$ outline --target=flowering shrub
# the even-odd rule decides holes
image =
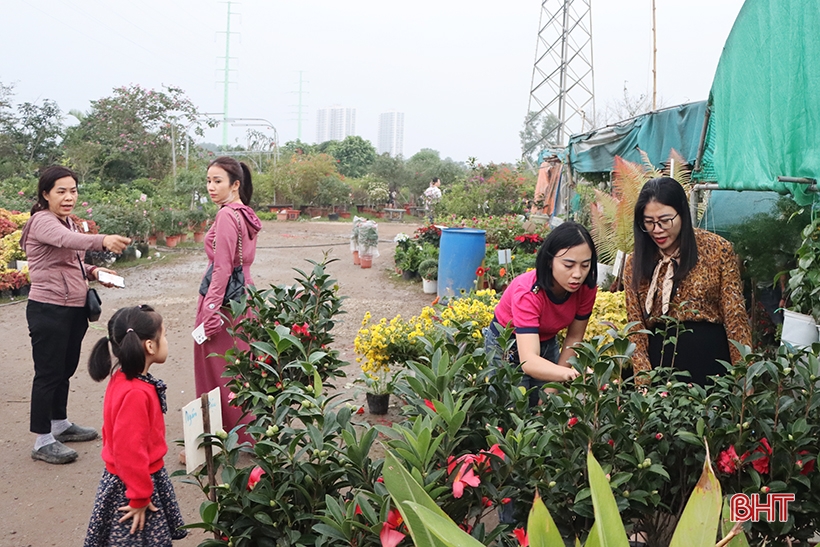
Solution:
[[[402,320],[401,316],[397,316],[389,321],[384,317],[377,323],[370,324],[371,314],[367,311],[362,321],[362,325],[354,341],[355,350],[360,356],[355,360],[360,363],[361,369],[372,392],[377,393],[386,393],[391,382],[388,376],[404,366],[405,361],[419,358],[424,348],[422,343],[417,338],[424,335],[421,322],[414,317],[409,322]]]
[[[402,366],[405,362],[418,359],[428,348],[419,338],[438,336],[435,326],[439,325],[450,328],[467,326],[463,331],[475,339],[481,339],[481,330],[490,324],[498,299],[493,290],[482,290],[465,296],[451,299],[446,305],[440,304],[423,308],[419,316],[415,316],[406,321],[398,315],[390,320],[383,318],[376,323],[371,323],[372,315],[367,311],[362,321],[362,325],[354,341],[355,350],[358,355],[357,360],[366,374],[389,370],[392,362]]]
[[[414,234],[414,238],[418,240],[421,244],[428,243],[438,247],[440,246],[440,241],[442,230],[435,225],[432,224],[427,226],[423,226],[415,230]]]
[[[513,531],[526,521],[531,499],[538,491],[563,537],[571,542],[589,533],[594,512],[587,471],[587,454],[590,450],[607,478],[622,521],[634,531],[643,531],[650,546],[668,545],[672,530],[704,466],[704,442],[709,443],[724,493],[792,492],[796,495],[786,523],[754,522],[749,533],[752,545],[810,538],[818,527],[820,479],[816,464],[820,434],[820,344],[812,352],[796,353],[784,348],[772,359],[744,350],[741,364],[706,388],[688,383],[686,374],[660,368],[649,373],[649,384],[639,389],[620,372],[628,366],[633,345],[625,335],[631,326],[579,346],[571,363],[581,374],[572,383],[547,385],[557,393],[539,392],[540,404],[533,410],[520,384],[522,372],[508,364],[489,365],[474,323],[482,319],[479,303],[491,310],[495,294],[485,291],[426,310],[405,324],[424,333],[413,337],[420,353],[403,364],[411,371],[396,382],[395,393],[402,398],[404,419],[379,429],[391,454],[454,522],[483,544],[513,545]],[[370,454],[378,431],[351,421],[357,409],[325,394],[326,362],[336,354],[327,345],[316,347],[311,337],[328,333],[330,326],[304,316],[319,301],[299,300],[298,294],[332,294],[332,281],[316,273],[321,283],[300,283],[293,294],[277,288],[266,301],[251,297],[260,311],[246,323],[264,342],[252,341],[249,353],[228,352],[230,375],[244,375],[231,385],[237,399],[256,417],[248,430],[258,440],[253,447],[238,448],[236,432],[206,440],[220,446],[221,484],[215,489],[216,501],[202,504],[200,526],[223,536],[210,545],[375,545],[400,542],[405,531],[380,480],[383,461]],[[487,533],[481,519],[502,506],[513,518]],[[499,336],[502,347],[509,345],[512,334],[509,328]],[[252,452],[251,461],[238,465],[240,451]]]
[[[516,252],[521,253],[537,253],[544,239],[540,234],[534,233],[529,233],[516,236],[514,239],[516,243]]]
[[[486,249],[484,265],[484,277],[496,291],[501,292],[509,283],[516,276],[536,268],[536,253],[511,253],[511,262],[500,266],[498,259],[498,252],[493,246],[488,245]]]
[[[30,281],[27,268],[21,271],[13,269],[4,270],[0,270],[0,291],[4,291],[18,289],[30,284]]]
[[[0,238],[0,268],[4,268],[9,263],[16,260],[25,260],[26,256],[20,245],[22,230],[17,230]]]
[[[12,233],[17,230],[16,224],[9,219],[4,217],[0,216],[0,237],[4,237]]]

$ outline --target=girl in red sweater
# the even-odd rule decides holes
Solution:
[[[111,375],[104,399],[102,436],[103,440],[102,457],[106,465],[97,493],[84,547],[146,545],[170,547],[173,539],[181,539],[188,533],[178,528],[184,524],[172,485],[162,460],[167,451],[164,417],[166,410],[165,383],[149,374],[149,369],[153,364],[166,362],[168,346],[162,317],[148,305],[119,309],[108,322],[108,337],[98,340],[89,359],[89,373],[94,380],[100,381]],[[111,352],[116,359],[116,367],[112,369]]]

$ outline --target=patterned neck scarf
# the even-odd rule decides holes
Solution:
[[[138,379],[153,385],[157,392],[163,414],[167,413],[167,407],[166,392],[167,386],[161,379],[154,377],[149,373],[138,375]]]
[[[665,265],[668,265],[661,286],[661,310],[664,315],[668,312],[671,295],[674,284],[673,278],[675,270],[677,267],[680,255],[679,249],[671,256],[662,255],[655,268],[653,274],[645,302],[645,309],[647,316],[651,315],[653,305],[658,287],[658,279],[661,268]]]

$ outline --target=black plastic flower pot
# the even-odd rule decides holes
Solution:
[[[366,399],[369,412],[376,415],[383,415],[387,413],[389,402],[389,394],[382,394],[366,393]]]

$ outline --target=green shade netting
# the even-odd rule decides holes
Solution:
[[[703,180],[716,180],[721,188],[741,190],[770,190],[782,193],[791,192],[797,202],[804,205],[813,201],[813,194],[806,191],[806,185],[778,183],[777,176],[820,178],[820,149],[817,145],[820,126],[820,4],[815,0],[786,1],[781,0],[746,0],[728,38],[718,65],[710,96],[712,110],[703,170],[698,179]]]
[[[703,127],[706,104],[706,100],[681,105],[641,115],[629,120],[582,134],[576,134],[571,137],[567,148],[569,152],[569,162],[574,170],[581,173],[609,172],[613,169],[614,157],[618,156],[635,163],[642,164],[641,150],[646,152],[652,165],[659,166],[668,161],[671,149],[675,149],[689,162],[694,164]]]

